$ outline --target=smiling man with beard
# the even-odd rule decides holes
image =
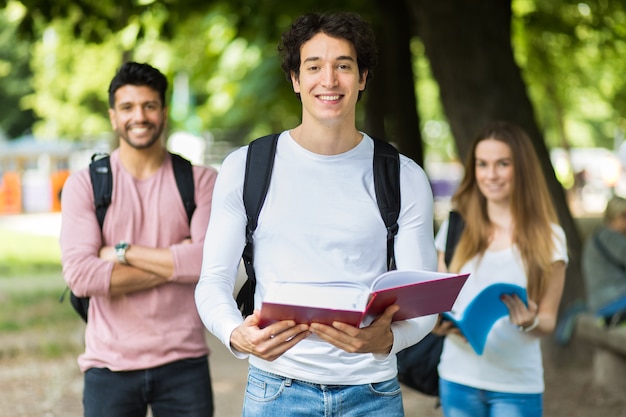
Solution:
[[[203,243],[211,209],[212,193],[217,173],[213,168],[193,166],[193,175],[196,208],[190,220],[178,192],[171,156],[165,148],[162,138],[168,115],[165,98],[168,82],[164,75],[150,65],[131,62],[123,65],[112,80],[109,89],[109,116],[113,129],[119,138],[119,146],[110,156],[113,187],[111,201],[101,230],[95,214],[95,206],[89,170],[85,169],[72,175],[63,187],[62,224],[60,239],[64,278],[75,295],[91,297],[85,333],[86,349],[77,361],[85,374],[83,400],[85,416],[145,417],[149,406],[155,416],[209,417],[213,415],[213,403],[208,358],[209,350],[204,339],[204,331],[193,301],[194,289],[200,273]]]

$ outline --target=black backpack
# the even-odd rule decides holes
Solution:
[[[113,183],[110,162],[110,158],[108,154],[97,153],[92,156],[89,168],[95,204],[95,213],[102,231],[104,219],[109,206],[111,202]],[[195,200],[195,189],[194,184],[192,163],[178,154],[170,153],[176,182],[179,193],[186,211],[189,224],[196,207]],[[77,297],[74,293],[70,291],[70,303],[83,320],[87,322],[89,303],[89,297]],[[67,288],[60,299],[62,303],[69,288]]]
[[[248,149],[244,179],[243,198],[247,218],[246,237],[246,243],[242,256],[248,278],[238,293],[236,298],[237,304],[244,317],[253,313],[256,279],[253,264],[253,234],[257,226],[258,217],[265,199],[269,186],[279,134],[273,134],[256,139],[251,142]],[[400,172],[399,153],[392,145],[383,140],[373,138],[374,142],[373,173],[376,197],[380,212],[387,229],[387,266],[388,270],[396,269],[394,251],[394,240],[398,230],[397,221],[400,209]]]
[[[435,396],[439,396],[439,375],[437,369],[439,363],[445,336],[438,335],[430,333],[416,344],[404,349],[397,354],[398,372],[398,378],[400,382],[426,395]],[[444,257],[446,265],[449,265],[455,249],[463,231],[465,223],[463,219],[457,211],[451,211],[449,215],[449,223]]]

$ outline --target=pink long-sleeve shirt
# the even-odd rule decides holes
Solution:
[[[94,367],[104,367],[115,371],[145,369],[182,359],[202,356],[210,353],[205,340],[205,332],[194,303],[194,291],[201,269],[203,243],[210,214],[213,188],[217,174],[213,168],[193,166],[196,208],[190,226],[177,188],[169,153],[159,170],[148,179],[138,180],[125,170],[119,161],[119,150],[115,150],[110,157],[113,177],[112,200],[107,212],[101,233],[95,214],[93,192],[88,169],[82,170],[70,176],[62,191],[62,220],[60,240],[64,278],[76,296],[91,296],[88,322],[85,332],[86,350],[77,358],[81,371]],[[100,247],[114,245],[122,240],[141,246],[171,249],[174,261],[174,271],[168,283],[151,289],[114,297],[108,294],[114,262],[98,258]],[[191,244],[180,244],[189,235],[192,240]]]

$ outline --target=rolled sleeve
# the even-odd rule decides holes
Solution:
[[[78,296],[107,295],[109,290],[111,273],[114,263],[99,258],[99,251],[102,246],[102,234],[94,210],[93,193],[88,171],[82,170],[70,176],[63,187],[62,198],[62,220],[59,241],[62,256],[63,276],[71,290]]]
[[[198,282],[202,265],[202,260],[203,246],[211,211],[213,191],[217,175],[217,172],[214,168],[194,166],[194,176],[196,209],[192,217],[190,227],[190,237],[193,243],[189,244],[178,243],[170,246],[174,263],[174,271],[170,281],[177,282],[190,283],[194,284]]]

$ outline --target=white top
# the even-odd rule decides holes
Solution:
[[[372,173],[373,141],[366,135],[356,147],[340,155],[321,155],[310,152],[298,145],[286,130],[279,138],[271,182],[254,237],[257,284],[255,306],[259,308],[268,284],[278,280],[319,281],[360,281],[367,285],[386,269],[386,230],[376,202]],[[224,160],[214,191],[211,217],[205,241],[202,273],[196,291],[196,303],[205,326],[229,348],[231,332],[243,322],[233,298],[237,270],[244,245],[246,220],[242,194],[247,146],[235,151]],[[268,362],[254,356],[249,359],[252,365],[266,371],[301,380],[322,384],[362,384],[387,380],[397,375],[396,352],[415,343],[431,330],[435,316],[393,323],[394,344],[390,355],[352,354],[340,350],[312,335],[274,361]],[[424,171],[410,159],[401,156],[401,210],[395,252],[398,269],[436,270],[436,253],[433,237],[433,201],[431,189]],[[247,356],[233,351],[238,358]]]
[[[506,316],[496,322],[488,336],[483,354],[478,356],[464,339],[454,334],[446,337],[440,363],[438,369],[440,377],[449,381],[480,389],[502,392],[519,393],[541,393],[544,389],[542,358],[539,338],[531,334],[522,332]],[[486,251],[479,263],[477,256],[461,267],[461,273],[472,273],[460,293],[453,307],[454,314],[461,314],[475,295],[490,284],[501,282],[516,284],[527,289],[527,278],[521,257],[515,246],[508,249],[497,251]],[[553,225],[555,248],[552,260],[568,262],[566,239],[563,229],[557,225]],[[438,231],[435,242],[438,251],[444,252],[449,221],[445,220]]]

